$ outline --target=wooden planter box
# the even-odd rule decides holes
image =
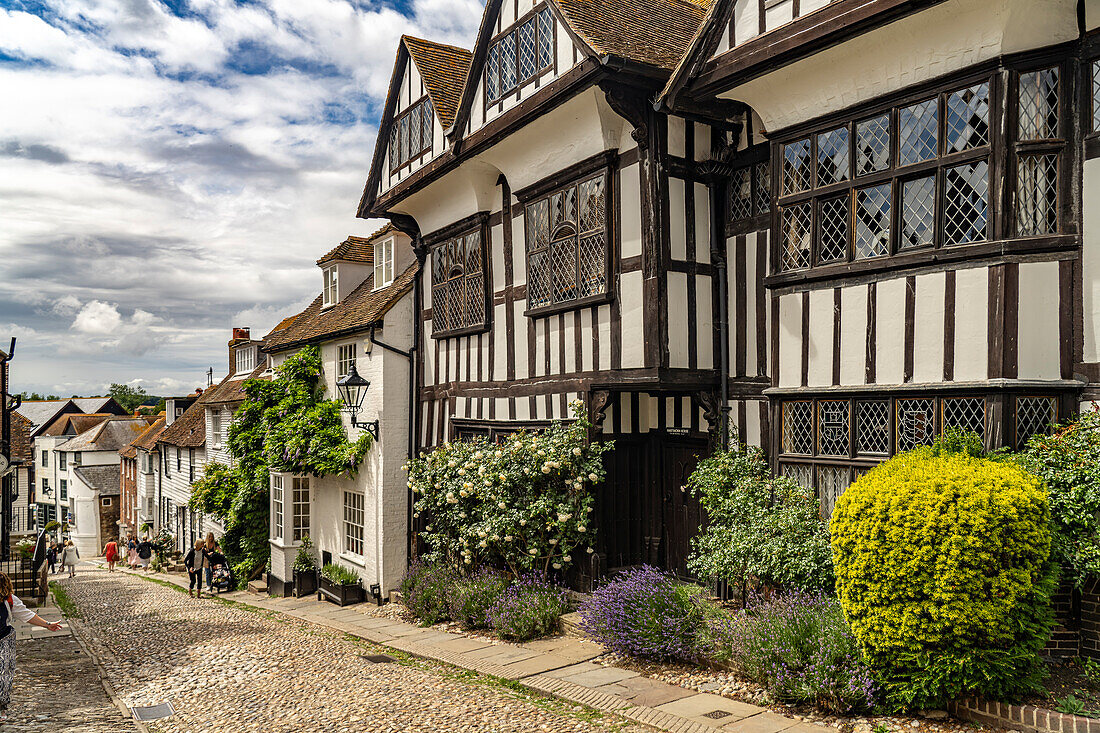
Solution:
[[[294,595],[299,598],[316,593],[318,589],[318,571],[314,570],[305,572],[293,570],[294,590]]]
[[[365,590],[360,583],[347,585],[335,584],[319,574],[318,600],[323,598],[341,606],[363,602],[365,598]]]

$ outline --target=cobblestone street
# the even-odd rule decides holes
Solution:
[[[60,581],[83,618],[74,623],[104,666],[119,697],[130,707],[171,701],[177,715],[151,725],[154,731],[542,731],[642,730],[636,726],[619,727],[620,721],[560,702],[530,696],[433,662],[414,660],[375,664],[363,657],[388,651],[298,620],[221,601],[192,599],[177,589],[119,573],[84,567],[75,578]]]

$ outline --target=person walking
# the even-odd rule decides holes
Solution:
[[[56,541],[52,540],[46,554],[46,558],[49,566],[49,572],[54,575],[57,572],[56,567],[59,555],[58,545]]]
[[[67,540],[64,548],[61,553],[60,561],[63,568],[67,568],[69,573],[69,578],[75,577],[75,568],[77,563],[80,558],[79,553],[72,540]]]
[[[138,565],[137,544],[135,537],[131,534],[128,541],[127,548],[127,562],[131,570],[136,570]]]
[[[108,564],[109,572],[113,572],[115,563],[118,558],[119,551],[117,541],[111,540],[106,543],[104,550],[104,556]]]
[[[184,564],[187,569],[189,580],[189,595],[194,597],[197,589],[197,597],[201,599],[202,583],[202,572],[203,550],[205,546],[204,540],[196,540],[194,545],[187,554],[184,559]]]
[[[15,631],[12,619],[21,621],[53,631],[61,630],[60,622],[48,622],[29,609],[25,605],[14,593],[13,584],[7,575],[0,571],[0,721],[6,720],[1,713],[9,706],[15,671]]]
[[[220,548],[214,537],[213,532],[209,532],[206,537],[204,545],[202,549],[202,567],[204,571],[208,593],[212,595],[214,593],[213,580],[214,561],[213,556]]]
[[[153,547],[151,542],[147,539],[143,539],[137,546],[136,550],[138,559],[138,564],[148,572],[150,565],[153,552]]]

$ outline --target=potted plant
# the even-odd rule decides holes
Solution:
[[[317,573],[317,563],[312,552],[313,544],[308,535],[303,537],[294,562],[293,567],[294,592],[296,597],[302,597],[317,592],[318,588]]]
[[[341,606],[365,601],[365,594],[358,575],[352,571],[339,565],[328,563],[321,569],[318,593],[318,599],[324,598]]]

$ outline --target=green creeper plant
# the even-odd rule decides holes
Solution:
[[[409,486],[416,497],[415,513],[427,515],[428,524],[420,535],[430,548],[424,559],[431,563],[445,563],[454,568],[475,568],[484,564],[505,566],[514,574],[535,571],[545,574],[570,566],[579,554],[593,553],[593,532],[589,515],[593,507],[592,487],[603,481],[605,474],[602,456],[613,444],[588,441],[591,425],[579,400],[572,404],[574,420],[568,424],[556,422],[542,433],[518,432],[496,445],[483,438],[447,443],[407,463]]]
[[[337,474],[355,475],[374,439],[366,431],[354,441],[349,440],[341,420],[339,402],[324,399],[320,350],[315,346],[307,346],[281,364],[272,380],[247,379],[242,389],[247,396],[235,414],[229,429],[228,448],[235,461],[231,467],[213,461],[207,464],[202,478],[193,485],[191,507],[216,516],[226,526],[221,545],[241,581],[257,569],[266,566],[269,556],[269,484],[271,471],[321,476]]]

